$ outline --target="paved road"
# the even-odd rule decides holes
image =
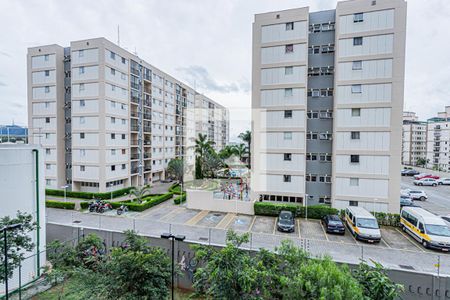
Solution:
[[[408,176],[409,177],[402,176],[401,189],[407,189],[405,188],[424,190],[429,197],[427,201],[423,202],[417,201],[416,203],[420,206],[438,215],[450,214],[450,185],[433,187],[428,186],[424,186],[418,187],[413,184],[413,178]]]

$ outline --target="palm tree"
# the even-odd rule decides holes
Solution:
[[[195,175],[196,179],[202,179],[203,177],[202,166],[203,166],[206,154],[209,153],[214,152],[214,151],[213,147],[214,143],[208,139],[206,134],[202,134],[200,133],[195,141],[196,164],[196,166]]]
[[[248,168],[251,168],[251,164],[250,160],[251,156],[251,131],[247,130],[246,132],[240,133],[238,137],[243,141],[247,143],[248,153],[249,157],[248,158]]]
[[[130,195],[134,195],[136,200],[140,203],[142,203],[142,198],[143,200],[144,196],[150,193],[150,186],[147,186],[143,185],[145,186],[134,187],[129,191]]]
[[[226,159],[233,155],[234,151],[233,146],[227,145],[218,153],[218,154],[221,159]]]
[[[237,155],[241,161],[242,161],[244,154],[248,153],[248,149],[246,145],[242,143],[241,144],[233,146],[232,150],[233,152],[233,154]]]
[[[203,172],[207,174],[212,178],[214,178],[217,171],[223,167],[224,165],[222,160],[215,151],[211,151],[206,153],[203,159]]]
[[[168,164],[167,171],[170,175],[174,177],[178,182],[181,182],[183,180],[184,170],[183,160],[179,158],[174,158],[176,159],[171,159]]]

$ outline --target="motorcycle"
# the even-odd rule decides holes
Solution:
[[[121,205],[117,210],[117,215],[121,215],[125,212],[128,212],[128,207],[125,205]]]
[[[106,209],[107,210],[112,210],[113,208],[111,204],[109,203],[102,202],[97,208],[97,212],[100,213],[104,213]]]

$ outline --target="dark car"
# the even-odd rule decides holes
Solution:
[[[421,207],[418,205],[416,205],[411,197],[405,195],[401,195],[400,198],[400,207]]]
[[[278,218],[277,223],[277,227],[278,231],[285,232],[294,232],[295,230],[295,221],[293,213],[289,211],[281,211]]]
[[[328,233],[336,233],[343,234],[345,233],[345,229],[344,225],[338,215],[326,215],[322,220],[325,230]]]
[[[412,176],[420,174],[420,172],[416,170],[412,169],[405,169],[401,171],[401,175],[404,176]]]

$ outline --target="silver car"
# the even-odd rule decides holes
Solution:
[[[438,185],[450,185],[450,178],[440,178],[438,181],[437,179]]]
[[[438,181],[434,179],[430,178],[422,178],[424,179],[414,180],[413,183],[414,185],[423,186],[436,186],[438,185]]]
[[[428,198],[427,194],[423,191],[419,190],[410,190],[408,194],[411,199],[416,200],[424,201]]]

